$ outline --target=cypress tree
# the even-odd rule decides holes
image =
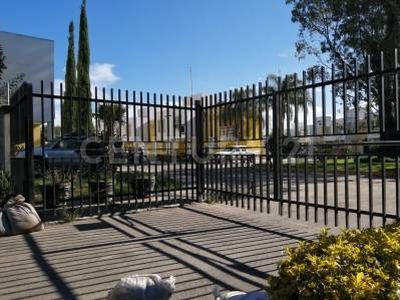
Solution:
[[[76,96],[76,71],[75,58],[74,35],[74,25],[72,20],[69,25],[68,48],[68,54],[66,63],[65,84],[65,89],[64,98],[62,104],[62,133],[72,133],[77,130],[77,124],[73,124],[73,120],[75,120],[77,112],[76,109],[76,101],[73,100],[73,97]]]
[[[89,40],[88,25],[86,11],[86,0],[83,0],[81,8],[80,20],[79,39],[77,65],[77,96],[79,97],[79,101],[77,105],[77,111],[76,118],[73,123],[78,125],[77,132],[82,135],[85,134],[91,134],[93,131],[92,115],[91,111],[90,94],[90,79],[89,75],[90,61],[90,55]]]

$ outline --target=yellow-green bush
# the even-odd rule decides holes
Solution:
[[[344,230],[340,235],[329,235],[327,229],[322,231],[317,241],[307,242],[301,242],[298,247],[286,250],[288,257],[279,264],[279,277],[270,277],[268,291],[273,299],[283,300],[291,299],[400,299],[398,291],[400,276],[400,223],[395,223],[382,228],[375,228],[360,230],[352,229]]]

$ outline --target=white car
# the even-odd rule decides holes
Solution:
[[[251,164],[251,165],[254,164],[255,158],[255,154],[247,149],[247,147],[243,145],[235,145],[227,148],[223,150],[216,152],[215,158],[217,162],[217,163],[232,162],[239,162]]]

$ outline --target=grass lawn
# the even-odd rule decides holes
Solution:
[[[325,169],[327,173],[333,174],[336,169],[336,173],[342,175],[346,174],[346,168],[348,175],[355,175],[359,173],[361,175],[368,175],[371,171],[374,176],[381,176],[383,169],[387,177],[396,177],[396,174],[399,168],[399,163],[397,163],[395,159],[390,158],[386,158],[385,161],[373,158],[371,164],[369,160],[360,158],[358,164],[356,159],[352,157],[346,158],[333,158],[327,157],[326,160],[317,160],[309,159],[306,164],[303,159],[298,159],[297,165],[301,172],[306,168],[310,171],[318,170],[316,172],[323,172]],[[296,160],[292,158],[290,165],[292,169],[296,166]],[[289,163],[286,159],[283,163],[282,167],[286,169],[289,165]]]

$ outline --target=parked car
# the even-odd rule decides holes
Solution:
[[[239,162],[251,164],[254,164],[255,160],[255,154],[247,149],[247,147],[243,145],[234,145],[220,151],[219,151],[215,154],[215,158],[217,163],[232,162]]]
[[[122,142],[118,141],[107,142],[95,137],[65,136],[61,138],[58,138],[48,143],[43,147],[36,147],[33,149],[34,163],[34,171],[35,175],[42,175],[48,168],[65,169],[79,169],[98,164],[102,164],[105,156],[112,159],[109,160],[111,164],[119,164],[126,163],[127,157],[127,153],[122,147]],[[25,151],[21,150],[16,157],[25,158]]]
[[[39,175],[44,174],[45,170],[52,167],[57,168],[62,168],[75,169],[79,168],[81,159],[79,151],[82,142],[82,138],[76,137],[65,137],[63,138],[58,138],[54,140],[49,142],[43,147],[36,147],[33,149],[34,165],[34,171],[35,175]],[[23,148],[16,156],[19,158],[25,158],[25,151]]]

